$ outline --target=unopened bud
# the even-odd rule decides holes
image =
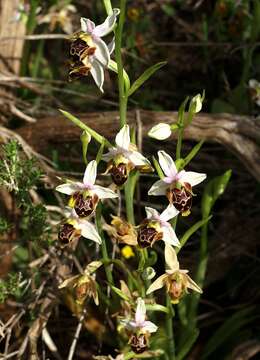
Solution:
[[[154,138],[158,140],[164,140],[170,137],[172,132],[171,130],[171,126],[168,124],[164,123],[160,123],[152,127],[148,133],[148,136]]]

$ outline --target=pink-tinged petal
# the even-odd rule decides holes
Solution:
[[[80,187],[75,183],[65,183],[67,184],[62,184],[56,187],[56,191],[57,191],[64,194],[69,195],[71,195],[80,189]]]
[[[174,246],[179,247],[180,245],[180,243],[175,233],[175,232],[171,226],[170,225],[168,226],[162,226],[163,236],[162,240],[166,243],[170,244]]]
[[[113,14],[108,16],[104,22],[100,25],[96,26],[93,32],[94,35],[100,37],[102,37],[110,33],[113,29],[115,25],[117,18],[118,14],[119,16],[120,10],[118,9],[113,9]]]
[[[155,324],[150,321],[145,321],[141,329],[141,330],[145,332],[152,333],[156,332],[158,329],[158,328]]]
[[[125,149],[123,150],[127,150],[129,149],[130,141],[130,130],[128,125],[124,125],[120,130],[116,136],[115,141],[116,145],[120,148]]]
[[[99,244],[103,243],[98,233],[96,228],[93,224],[86,220],[80,219],[77,226],[80,231],[82,236],[95,242]]]
[[[177,257],[177,255],[173,247],[170,245],[166,243],[165,246],[165,260],[167,268],[172,272],[170,273],[172,273],[179,270],[179,263]]]
[[[96,84],[100,90],[101,92],[105,92],[103,90],[104,76],[104,70],[102,65],[97,61],[90,61],[91,63],[91,67],[90,72]]]
[[[158,220],[160,215],[157,210],[150,207],[145,207],[146,215],[148,219],[154,218],[155,219],[157,218]]]
[[[93,187],[91,186],[95,184],[95,182],[97,174],[97,164],[95,160],[93,160],[89,162],[86,168],[83,179],[83,182],[86,187]]]
[[[108,65],[110,60],[110,55],[109,50],[106,44],[103,40],[99,38],[93,37],[92,40],[93,40],[93,44],[96,48],[93,57],[99,61],[105,68],[109,66]]]
[[[92,34],[92,33],[95,28],[95,23],[89,19],[81,17],[83,18],[80,19],[81,25],[81,30],[86,33],[88,34]]]
[[[169,154],[168,154],[164,151],[160,151],[158,152],[159,162],[161,167],[167,177],[171,177],[174,181],[174,178],[177,173],[177,169],[173,160]]]
[[[199,184],[200,183],[206,179],[207,175],[203,173],[200,173],[188,171],[184,171],[181,175],[179,181],[183,183],[189,183],[192,187]]]
[[[127,155],[128,159],[136,166],[144,166],[146,165],[151,166],[151,165],[148,159],[145,158],[142,154],[137,151],[133,151],[129,152],[129,155]]]
[[[109,52],[110,55],[114,52],[115,48],[115,37],[114,37],[111,42],[107,45]]]
[[[138,298],[137,301],[137,306],[135,316],[135,322],[137,325],[138,326],[142,325],[144,323],[146,314],[146,309],[144,300],[142,298]]]
[[[163,180],[159,180],[155,182],[149,190],[148,193],[148,195],[158,196],[162,195],[166,195],[166,191],[169,186],[170,185],[166,184]]]
[[[107,162],[115,157],[118,152],[118,149],[116,148],[110,148],[108,152],[108,153],[102,155],[102,160],[106,161]]]
[[[160,220],[163,220],[161,221],[166,222],[171,219],[177,216],[179,212],[173,205],[168,205],[168,207],[162,212],[160,216]]]
[[[108,188],[103,187],[98,185],[95,185],[93,188],[93,190],[97,196],[101,199],[112,198],[116,198],[119,196],[114,191]]]
[[[151,284],[146,293],[148,295],[153,292],[162,288],[165,284],[165,282],[168,276],[167,274],[164,274],[159,277]]]

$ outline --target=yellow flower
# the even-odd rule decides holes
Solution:
[[[125,246],[121,249],[121,252],[124,258],[125,257],[127,259],[128,259],[135,256],[134,252],[133,251],[131,246],[127,245]]]

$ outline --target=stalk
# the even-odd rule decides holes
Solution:
[[[120,124],[120,128],[124,126],[127,122],[127,106],[128,98],[125,92],[124,79],[123,73],[124,73],[122,58],[121,48],[122,46],[122,40],[123,28],[125,20],[126,2],[126,0],[120,0],[120,13],[119,22],[116,30],[115,43],[115,55],[118,71],[118,80],[119,98],[119,102]]]
[[[105,263],[108,263],[110,260],[108,256],[107,245],[106,247],[106,242],[102,228],[101,219],[101,215],[102,205],[100,204],[99,203],[96,209],[96,224],[98,231],[99,234],[102,240],[101,248],[102,254],[103,259]],[[111,267],[109,266],[104,266],[106,274],[106,275],[109,285],[114,285],[113,275],[112,274]]]
[[[104,6],[106,10],[107,14],[107,15],[111,15],[113,12],[111,2],[110,0],[103,0]]]

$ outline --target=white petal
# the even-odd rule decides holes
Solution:
[[[61,289],[68,286],[68,285],[72,285],[75,281],[76,280],[79,278],[79,275],[75,275],[75,276],[69,278],[65,280],[60,284],[58,288]]]
[[[93,38],[93,43],[96,48],[96,49],[93,56],[105,67],[109,67],[108,66],[110,59],[110,55],[109,50],[106,44],[102,39],[98,38]]]
[[[116,8],[114,9],[113,10],[113,14],[108,16],[104,22],[100,25],[96,26],[93,32],[94,35],[100,37],[102,37],[110,33],[113,29],[115,25],[118,14],[119,16],[120,10]]]
[[[100,266],[102,266],[103,263],[100,261],[93,261],[87,265],[84,272],[87,274],[91,274],[97,270]]]
[[[201,111],[202,107],[202,102],[203,100],[200,94],[198,94],[192,98],[191,101],[191,106],[194,106],[194,113],[197,113]]]
[[[152,218],[156,218],[160,216],[157,210],[149,207],[145,207],[146,215],[148,219]]]
[[[129,160],[136,166],[140,166],[151,165],[148,159],[145,158],[142,154],[137,151],[131,151],[128,156]]]
[[[110,55],[114,52],[115,48],[115,38],[113,38],[111,42],[107,45]]]
[[[88,34],[92,34],[92,33],[95,28],[95,23],[89,19],[81,17],[80,21],[81,23],[81,30],[86,33]]]
[[[129,148],[130,142],[130,132],[129,127],[128,125],[124,125],[121,129],[116,136],[115,141],[117,146],[126,150],[130,149]]]
[[[83,181],[84,185],[88,186],[89,185],[94,185],[96,179],[97,173],[97,164],[95,160],[93,160],[89,162],[87,166],[84,174]]]
[[[167,274],[164,274],[159,277],[151,284],[146,293],[148,295],[153,292],[157,290],[162,288],[164,286],[165,282],[165,281],[168,276]]]
[[[74,193],[79,190],[79,186],[75,183],[68,183],[66,184],[62,184],[56,187],[56,190],[61,193],[68,195],[72,195]]]
[[[168,205],[168,207],[161,213],[160,218],[162,221],[166,222],[171,219],[177,216],[179,212],[173,205]]]
[[[143,324],[145,320],[146,313],[146,309],[144,300],[143,299],[139,297],[137,300],[137,306],[135,316],[135,320],[136,324]]]
[[[166,243],[171,244],[171,245],[179,247],[180,245],[180,243],[175,233],[175,232],[171,226],[162,226],[163,236],[162,240]]]
[[[158,140],[164,140],[170,137],[171,135],[171,128],[169,124],[164,123],[160,123],[152,127],[148,133],[148,136],[154,138]]]
[[[95,185],[93,189],[93,190],[100,199],[112,198],[116,198],[119,196],[114,191],[108,188],[103,187],[98,185]]]
[[[166,184],[163,180],[159,180],[155,182],[149,190],[148,193],[148,195],[158,196],[162,195],[166,195],[166,191],[169,186],[169,184]]]
[[[169,154],[168,154],[164,151],[159,151],[158,154],[159,158],[159,162],[162,169],[167,177],[174,177],[177,173],[177,169],[173,160]]]
[[[179,263],[177,257],[177,255],[173,247],[170,245],[166,243],[165,246],[165,261],[168,269],[172,271],[170,272],[174,272],[178,270],[179,270]]]
[[[91,67],[90,72],[96,84],[100,90],[102,92],[103,92],[104,74],[104,70],[102,65],[97,61],[91,61]]]
[[[102,160],[107,161],[108,161],[114,158],[118,152],[118,149],[116,148],[110,148],[108,152],[108,153],[102,155]]]
[[[81,231],[81,235],[86,238],[94,241],[101,245],[102,241],[98,233],[96,228],[93,224],[86,220],[82,220],[82,219],[78,221],[78,227]]]
[[[155,324],[150,321],[145,321],[143,326],[142,327],[142,331],[152,333],[156,332],[158,328]]]
[[[200,183],[206,179],[207,175],[203,173],[200,173],[188,171],[184,171],[179,180],[180,182],[185,183],[185,182],[189,183],[192,187]]]
[[[260,83],[255,79],[250,79],[249,82],[249,87],[256,89],[259,85],[260,87]]]
[[[186,278],[188,279],[188,283],[187,287],[199,293],[203,293],[202,289],[189,277],[190,276],[186,274]]]

